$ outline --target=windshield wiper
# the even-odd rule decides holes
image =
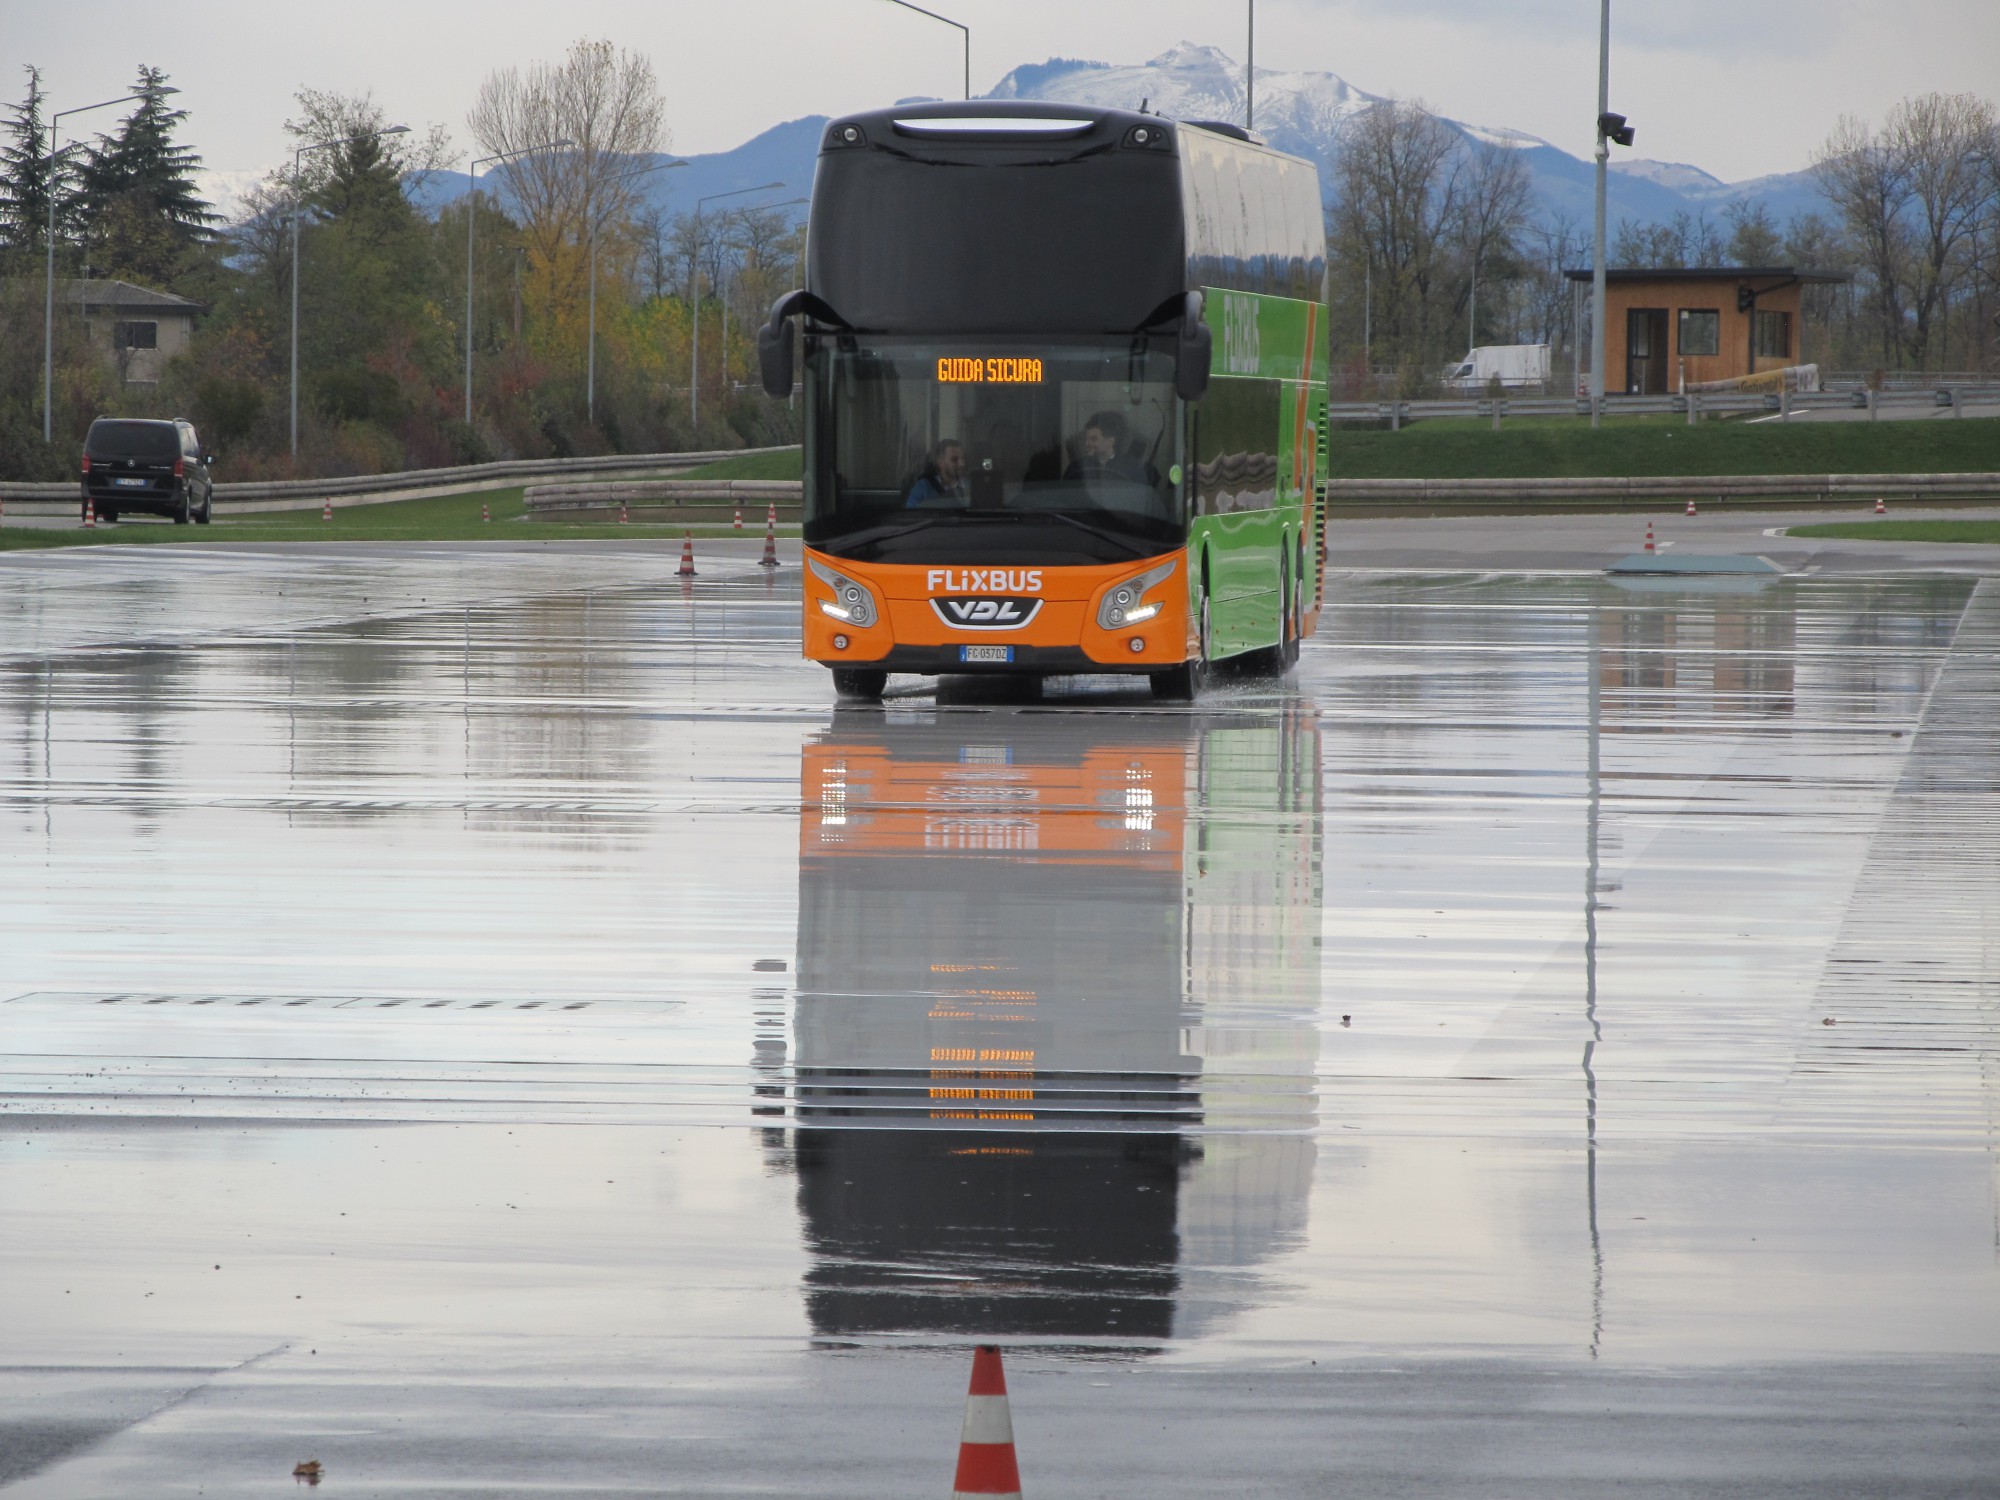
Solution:
[[[835,539],[839,545],[844,547],[863,546],[925,529],[951,517],[955,512],[941,511],[925,515],[897,524],[887,524]]]
[[[1126,547],[1135,557],[1152,555],[1158,548],[1153,544],[1131,538],[1057,510],[1039,512],[1099,538]]]

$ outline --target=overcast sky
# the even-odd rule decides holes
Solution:
[[[265,170],[286,150],[281,126],[299,86],[373,93],[394,119],[420,127],[442,121],[463,145],[465,113],[489,70],[557,56],[578,36],[602,37],[649,55],[663,84],[677,152],[726,150],[780,119],[879,105],[910,94],[957,95],[962,62],[958,32],[879,0],[345,0],[327,4],[261,0],[0,0],[0,99],[19,99],[23,63],[39,63],[57,109],[120,93],[142,61],[166,68],[192,114],[185,135],[214,170]],[[2000,0],[1613,0],[1612,102],[1639,127],[1638,156],[1693,163],[1729,180],[1801,168],[1843,112],[1877,120],[1900,97],[1933,89],[2000,95]],[[1259,66],[1333,71],[1365,91],[1419,99],[1463,121],[1528,130],[1580,155],[1588,152],[1595,99],[1597,0],[1258,0]],[[1140,63],[1184,39],[1243,54],[1245,0],[926,0],[971,26],[973,92],[983,92],[1011,67],[1056,56]],[[64,122],[73,131],[116,117],[109,111]]]

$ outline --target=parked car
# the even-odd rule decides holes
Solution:
[[[186,420],[97,418],[85,437],[81,466],[81,502],[86,511],[94,504],[97,518],[115,522],[124,511],[167,516],[179,524],[210,522],[213,500],[210,468],[215,456],[204,452],[194,426]]]

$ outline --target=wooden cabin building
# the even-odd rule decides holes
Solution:
[[[1712,382],[1738,379],[1808,363],[1801,348],[1801,291],[1806,284],[1845,282],[1847,275],[1788,267],[1607,268],[1605,393],[1661,396]],[[1569,270],[1566,277],[1588,289],[1591,270]]]

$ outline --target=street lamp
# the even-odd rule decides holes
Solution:
[[[302,159],[305,154],[361,141],[408,133],[410,127],[399,125],[376,130],[358,133],[341,139],[303,145],[294,151],[292,223],[289,429],[291,456],[295,463],[298,452],[298,373],[299,287],[301,279],[300,222],[303,206],[302,183]]]
[[[46,249],[44,409],[44,443],[52,443],[53,264],[55,221],[55,172],[58,158],[79,143],[57,149],[58,123],[64,117],[148,97],[148,92],[136,91],[111,99],[54,113],[50,116],[48,170],[45,185],[49,201]],[[177,88],[163,87],[149,91],[152,98],[180,93]]]
[[[596,181],[594,178],[586,208],[589,255],[588,277],[587,386],[586,420],[594,423],[594,356],[596,287],[595,256],[597,221],[595,206]],[[613,175],[603,180],[616,182],[638,177],[650,172],[688,166],[686,160],[677,159],[665,162],[655,162],[628,172]]]
[[[692,322],[690,397],[691,427],[698,427],[699,344],[699,296],[701,209],[707,202],[766,191],[783,190],[787,185],[781,182],[762,185],[710,195],[697,200],[693,229],[694,235],[689,287]]]
[[[473,304],[474,226],[476,218],[477,176],[480,167],[540,151],[566,148],[574,144],[570,139],[562,139],[539,145],[526,147],[472,160],[468,168],[465,342],[464,395],[464,420],[469,428],[472,421],[472,338]]]
[[[726,397],[728,389],[727,370],[727,326],[728,296],[725,283],[720,295],[722,316],[721,361],[722,386]],[[807,204],[811,201],[805,197],[801,197],[773,204],[747,206],[771,209],[777,209]]]
[[[908,0],[889,0],[892,3],[960,30],[963,35],[964,53],[964,98],[970,100],[969,43],[969,28],[961,23],[912,3]]]
[[[1595,215],[1593,265],[1591,419],[1593,429],[1600,425],[1605,394],[1606,304],[1606,218],[1609,146],[1613,142],[1628,147],[1633,144],[1634,132],[1624,116],[1610,112],[1608,98],[1610,0],[1601,0],[1600,53],[1595,158]]]

